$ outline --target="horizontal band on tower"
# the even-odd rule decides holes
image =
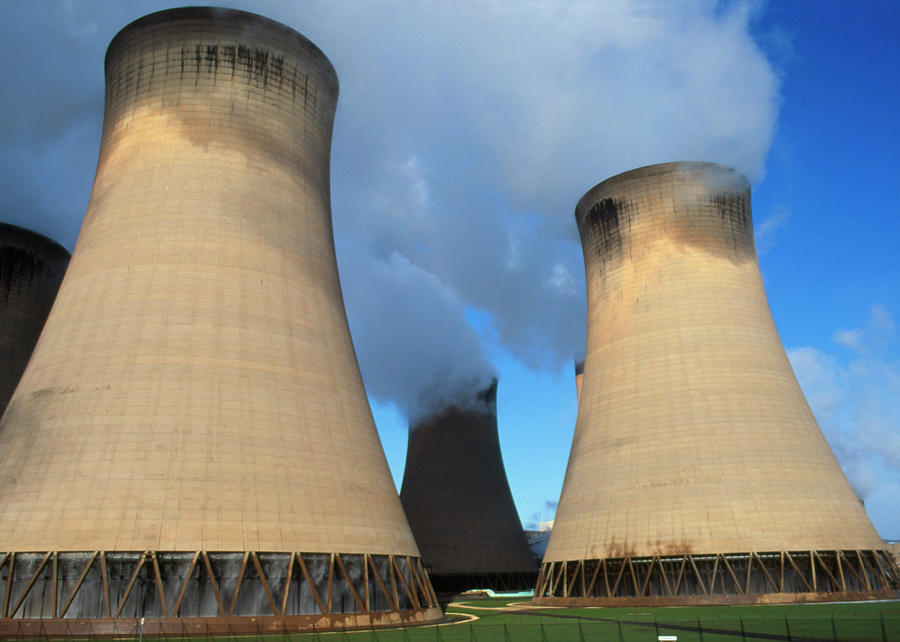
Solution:
[[[239,552],[132,552],[109,551],[0,553],[0,589],[3,601],[0,616],[0,635],[15,634],[27,621],[29,630],[51,633],[131,633],[142,619],[145,632],[187,631],[216,632],[268,630],[275,631],[315,628],[348,628],[378,624],[423,622],[442,617],[422,563],[418,557],[370,554]]]
[[[538,579],[534,603],[542,605],[568,606],[587,605],[646,605],[763,603],[809,601],[857,600],[900,597],[900,571],[890,552],[882,550],[792,551],[611,558],[548,562],[543,564]]]

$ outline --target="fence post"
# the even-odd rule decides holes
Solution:
[[[881,614],[880,615],[880,620],[882,635],[882,642],[888,642],[888,638],[887,638],[885,625],[883,613]]]
[[[578,624],[579,638],[579,642],[585,642],[584,634],[583,633],[582,623],[579,619]]]
[[[740,627],[741,633],[741,638],[742,642],[745,642],[746,639],[745,634],[744,622],[743,621],[742,616],[739,616]]]
[[[620,642],[624,642],[624,638],[622,628],[621,621],[617,620],[618,634],[618,641]]]
[[[835,618],[833,612],[831,616],[831,621],[833,637],[833,642],[838,642],[838,640],[836,630]]]
[[[509,635],[507,623],[504,622],[504,642],[511,642]]]
[[[787,616],[784,617],[787,637],[788,642],[792,642],[793,640],[790,628],[789,622]]]
[[[702,625],[700,620],[698,616],[697,621],[697,625],[699,636],[700,642],[703,642],[704,638]]]

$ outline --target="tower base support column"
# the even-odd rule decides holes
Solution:
[[[796,551],[696,554],[660,556],[612,558],[546,562],[542,565],[536,586],[534,604],[548,606],[627,606],[780,603],[884,599],[900,599],[900,571],[890,552],[882,550],[814,550]]]
[[[62,635],[218,634],[364,628],[433,622],[443,617],[420,558],[399,555],[281,552],[48,551],[0,553],[0,637]]]

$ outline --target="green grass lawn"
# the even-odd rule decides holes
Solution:
[[[445,608],[446,622],[439,625],[346,632],[272,635],[216,638],[222,642],[314,642],[603,642],[656,642],[658,636],[677,636],[678,642],[715,642],[747,640],[770,640],[868,642],[900,642],[900,601],[872,603],[640,608],[529,608],[527,599],[489,598],[452,603]],[[171,642],[201,642],[202,638],[167,637],[147,639]]]
[[[490,598],[450,604],[446,610],[448,619],[458,621],[437,626],[318,635],[321,641],[378,642],[505,642],[656,641],[658,635],[677,636],[678,642],[712,642],[744,640],[839,640],[849,642],[900,641],[900,602],[796,605],[632,608],[531,609],[521,612],[507,607],[514,599]]]
[[[480,627],[491,627],[492,639],[503,640],[507,638],[496,633],[505,626],[511,640],[656,640],[657,635],[676,635],[679,641],[698,641],[741,640],[742,631],[745,639],[800,639],[864,641],[900,640],[900,602],[878,603],[689,607],[561,609],[534,609],[524,613],[466,608],[481,605],[477,600],[448,608],[448,613],[472,613],[481,618],[470,627],[477,632]],[[497,607],[495,599],[483,606]],[[541,624],[545,634],[541,638]]]

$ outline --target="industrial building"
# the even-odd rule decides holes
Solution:
[[[0,223],[0,329],[0,417],[4,411],[27,364],[55,298],[70,258],[69,252],[55,241],[30,230],[6,223]]]
[[[533,588],[537,568],[519,519],[509,487],[500,449],[496,411],[497,379],[486,389],[481,391],[470,400],[449,405],[410,426],[409,443],[401,492],[401,500],[435,590],[440,594],[451,594],[473,589],[491,589],[497,591],[523,590]]]
[[[643,605],[778,602],[889,598],[899,597],[900,572],[836,461],[806,402],[774,327],[758,266],[752,231],[749,182],[733,170],[707,163],[666,163],[633,170],[606,180],[590,190],[575,207],[585,260],[588,310],[586,355],[575,434],[561,497],[536,589],[537,604],[628,604]]]
[[[395,489],[366,398],[345,315],[332,238],[329,171],[332,124],[338,95],[338,77],[324,54],[301,34],[273,21],[241,11],[185,7],[151,14],[125,27],[110,43],[106,59],[106,106],[99,160],[90,202],[72,259],[39,343],[0,424],[0,589],[4,590],[0,635],[101,635],[231,633],[402,624],[437,620],[441,615]]]

